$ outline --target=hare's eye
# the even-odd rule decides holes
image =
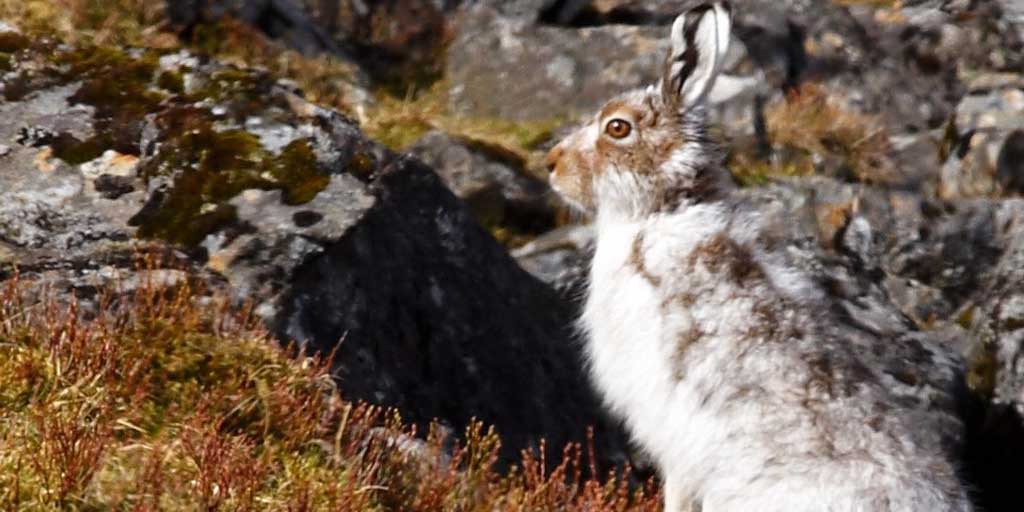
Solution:
[[[607,123],[605,131],[610,137],[617,139],[622,139],[630,135],[632,128],[630,123],[621,119],[613,119]]]

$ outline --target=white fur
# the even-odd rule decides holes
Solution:
[[[745,359],[738,357],[739,341],[752,324],[751,302],[733,297],[733,286],[710,274],[678,275],[678,262],[686,259],[691,248],[730,225],[725,211],[715,206],[700,206],[674,215],[656,216],[637,223],[606,217],[597,223],[598,241],[591,273],[591,290],[582,319],[593,378],[612,411],[624,419],[637,442],[654,457],[666,484],[666,511],[681,511],[692,502],[702,503],[704,511],[970,511],[965,492],[953,502],[932,479],[928,467],[940,460],[936,447],[904,447],[880,433],[864,432],[845,441],[854,452],[858,443],[867,443],[865,461],[854,457],[834,460],[815,452],[816,426],[806,422],[807,412],[799,407],[804,395],[799,383],[808,378],[788,347],[759,347]],[[778,268],[767,273],[784,291],[765,288],[763,294],[792,294],[813,302],[822,294],[794,269]],[[686,355],[683,380],[678,381],[672,363],[678,334],[697,324],[710,334]],[[629,262],[632,243],[640,232],[645,235],[644,260],[647,271],[665,280],[660,290],[635,271]],[[729,390],[752,382],[765,387],[773,399],[763,402],[723,401]],[[677,289],[700,290],[700,300],[691,308],[663,309],[663,297]],[[720,390],[710,402],[702,403],[701,389]],[[774,469],[770,461],[786,454],[791,460]],[[748,381],[735,381],[735,366],[740,366]],[[757,432],[768,423],[773,432]],[[791,315],[803,317],[806,313],[792,309]],[[796,318],[810,324],[812,318]],[[746,224],[741,230],[756,229]]]
[[[906,404],[906,391],[880,368],[872,367],[871,354],[904,342],[855,330],[830,308],[830,295],[787,260],[785,252],[762,241],[768,228],[755,207],[735,196],[722,169],[715,167],[719,155],[704,137],[706,91],[714,84],[729,38],[730,16],[721,3],[697,22],[698,65],[677,90],[648,88],[619,97],[634,108],[681,109],[660,113],[678,126],[654,126],[646,136],[685,141],[655,171],[623,168],[621,162],[638,161],[614,155],[593,159],[602,127],[599,118],[562,142],[549,156],[556,191],[561,180],[591,179],[598,240],[590,274],[590,290],[580,324],[587,338],[586,350],[593,379],[611,410],[623,419],[638,444],[654,458],[665,485],[666,510],[680,512],[697,503],[706,511],[968,511],[972,510],[950,454],[917,433],[936,428],[938,420]],[[670,58],[685,50],[682,15],[672,29],[673,50]],[[603,169],[564,169],[564,154],[572,154],[577,162],[605,162]],[[661,83],[670,83],[678,69],[674,65]]]

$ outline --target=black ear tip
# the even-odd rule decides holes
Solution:
[[[732,4],[727,0],[720,0],[713,3],[703,3],[691,9],[689,12],[695,15],[702,15],[709,11],[715,10],[716,6],[721,8],[731,15],[732,11]]]
[[[712,11],[714,8],[713,4],[709,3],[703,3],[690,9],[687,14],[691,16],[697,17],[701,16],[709,11]]]

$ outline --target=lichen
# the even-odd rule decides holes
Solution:
[[[30,49],[24,57],[45,63],[40,73],[15,79],[17,95],[47,87],[75,83],[81,84],[68,101],[92,107],[94,112],[93,135],[83,140],[69,133],[57,134],[37,142],[50,146],[55,156],[74,166],[99,158],[107,149],[143,157],[139,175],[148,181],[161,177],[170,185],[154,193],[147,206],[132,219],[141,238],[157,238],[193,247],[209,234],[236,221],[236,209],[227,202],[247,189],[282,190],[283,201],[291,206],[311,201],[331,180],[320,168],[312,148],[306,140],[293,141],[277,155],[264,148],[256,136],[242,129],[228,129],[223,126],[242,125],[248,116],[273,111],[276,104],[269,97],[274,82],[265,73],[226,67],[206,74],[196,73],[198,87],[186,92],[184,74],[189,70],[161,70],[159,63],[161,52],[154,50],[124,50],[99,46],[84,46],[61,51],[42,46]],[[157,132],[156,151],[150,153],[139,147],[144,127],[152,121]],[[224,111],[219,116],[210,112],[214,104]]]
[[[248,189],[281,190],[284,203],[292,205],[303,204],[313,199],[331,180],[319,167],[309,141],[295,140],[276,155],[264,149],[255,135],[240,129],[217,131],[212,114],[204,109],[189,106],[170,109],[158,115],[155,121],[161,135],[158,153],[144,162],[140,172],[145,179],[152,179],[161,176],[173,176],[172,186],[156,199],[154,206],[134,217],[133,223],[139,227],[138,236],[145,238],[158,238],[188,246],[196,246],[209,234],[228,226],[236,220],[236,209],[226,202]]]

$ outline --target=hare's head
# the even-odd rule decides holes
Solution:
[[[665,61],[663,76],[659,85],[626,93],[606,103],[594,119],[559,143],[548,155],[547,164],[553,189],[570,203],[584,211],[636,217],[660,211],[670,211],[702,200],[714,193],[723,178],[719,169],[717,151],[707,136],[705,106],[706,98],[719,72],[729,43],[731,24],[729,2],[720,1],[696,7],[676,19],[671,30],[671,49]]]

